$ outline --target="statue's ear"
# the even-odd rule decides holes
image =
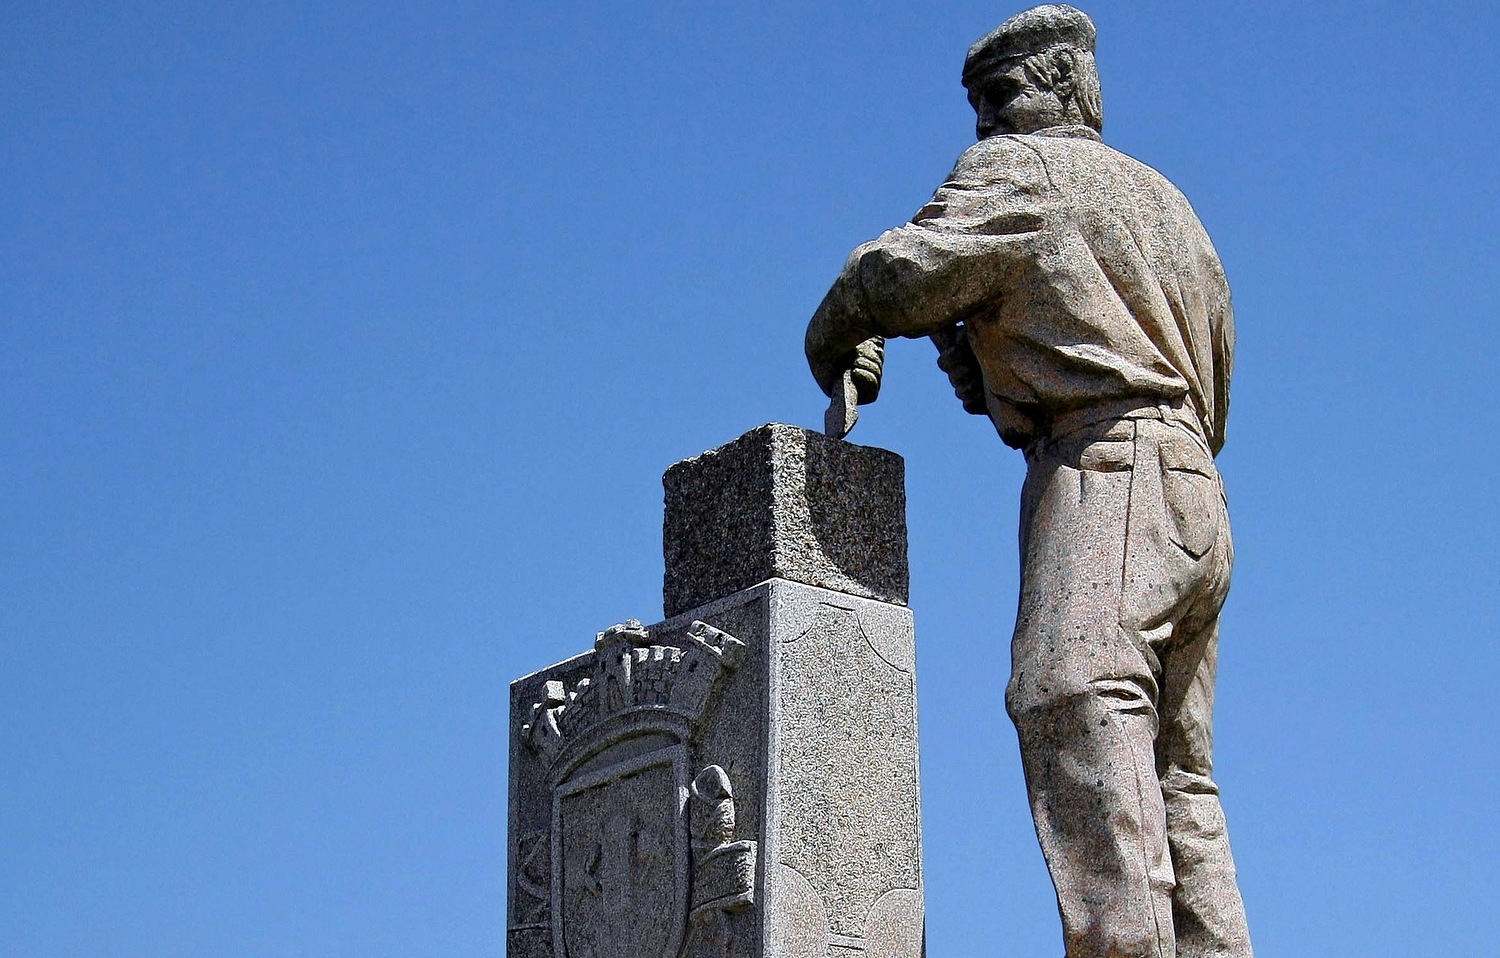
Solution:
[[[1076,91],[1076,65],[1071,52],[1064,55],[1054,57],[1055,76],[1054,91],[1060,99],[1067,100],[1072,99]]]

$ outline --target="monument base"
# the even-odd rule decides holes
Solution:
[[[906,561],[901,461],[887,451],[838,443],[794,427],[772,425],[668,471],[667,576],[668,613],[738,578],[737,590],[646,627],[632,620],[599,633],[592,650],[511,684],[508,958],[920,958],[924,949],[913,619],[905,605]],[[888,517],[889,536],[863,535],[873,516]],[[742,578],[755,567],[777,570],[756,585]]]
[[[510,958],[684,956],[807,958],[858,954],[873,958],[920,958],[923,924],[912,615],[908,608],[775,579],[649,627],[628,623],[600,634],[595,650],[519,680],[512,685]]]

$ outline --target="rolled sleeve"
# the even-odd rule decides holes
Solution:
[[[882,336],[921,337],[963,318],[1005,293],[1010,270],[1027,239],[1044,230],[1048,222],[1049,191],[1045,169],[1034,151],[1008,137],[995,137],[976,144],[964,152],[951,174],[907,225],[891,230],[856,250],[848,265],[857,265],[858,281],[871,329]]]
[[[978,142],[962,154],[951,174],[907,225],[889,231],[855,249],[809,324],[805,346],[810,364],[826,392],[833,377],[834,360],[872,336],[919,338],[958,321],[1006,293],[1007,280],[1027,238],[1047,228],[1050,191],[1044,166],[1034,151],[1012,137],[995,137]]]

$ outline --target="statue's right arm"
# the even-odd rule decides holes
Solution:
[[[856,251],[845,271],[857,265],[866,310],[876,331],[885,336],[921,337],[966,318],[1005,295],[1015,276],[1015,265],[1032,254],[1035,239],[1048,222],[1050,191],[1045,170],[1035,152],[1013,137],[995,137],[978,142],[963,153],[946,181],[907,225],[888,231]]]
[[[863,292],[860,286],[857,266],[851,269],[862,247],[854,251],[809,322],[805,338],[805,354],[814,377],[825,394],[832,395],[834,384],[851,364],[850,355],[863,343],[878,335],[869,329],[863,306]]]
[[[808,326],[805,347],[811,370],[826,393],[841,373],[851,351],[873,337],[921,337],[960,321],[1004,294],[1012,264],[1046,221],[1047,178],[1035,153],[1013,138],[997,137],[978,142],[963,153],[949,177],[910,222],[854,249]]]

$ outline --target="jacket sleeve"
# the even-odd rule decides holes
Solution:
[[[836,360],[870,337],[922,337],[964,318],[1005,294],[1020,243],[1045,228],[1048,221],[1049,183],[1041,160],[1028,146],[1009,136],[985,139],[966,150],[945,182],[906,225],[888,231],[854,250],[808,326],[806,346],[809,361],[825,392],[838,372]]]

